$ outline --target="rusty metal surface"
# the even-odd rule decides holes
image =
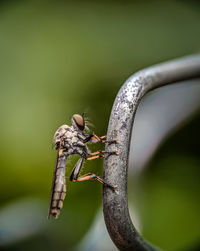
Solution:
[[[117,156],[113,155],[104,160],[104,179],[109,183],[118,186],[116,192],[114,192],[105,185],[103,189],[103,200],[104,216],[106,225],[111,238],[119,250],[158,250],[141,237],[135,228],[132,222],[129,214],[127,196],[127,187],[128,161],[132,127],[136,111],[141,98],[149,91],[164,85],[176,83],[176,82],[190,79],[200,77],[200,55],[193,55],[191,56],[174,60],[147,68],[131,76],[124,84],[118,93],[113,106],[110,118],[107,135],[107,140],[118,140],[120,144],[112,145],[106,145],[106,151],[113,151],[117,150],[120,154]]]

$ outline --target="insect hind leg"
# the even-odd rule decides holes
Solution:
[[[77,162],[71,173],[70,177],[70,181],[78,180],[77,179],[83,164],[84,159],[82,156]]]
[[[117,186],[114,186],[108,183],[103,179],[95,174],[91,173],[87,173],[89,174],[86,174],[77,178],[78,179],[72,180],[73,182],[80,181],[92,180],[95,179],[103,184],[104,184],[114,190],[115,190]]]

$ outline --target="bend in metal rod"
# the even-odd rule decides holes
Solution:
[[[137,231],[132,222],[129,214],[127,196],[127,187],[128,161],[132,127],[136,111],[141,98],[149,91],[161,86],[193,78],[200,76],[200,55],[194,55],[182,58],[153,66],[138,72],[130,77],[121,88],[115,100],[111,113],[107,135],[107,140],[118,140],[120,144],[106,145],[106,150],[107,152],[118,150],[119,156],[113,155],[104,160],[104,180],[110,184],[117,185],[117,189],[115,193],[105,185],[103,189],[103,205],[105,222],[111,238],[119,250],[136,250],[134,251],[157,250],[153,246],[143,239]]]

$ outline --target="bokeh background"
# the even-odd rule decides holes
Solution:
[[[200,1],[173,0],[163,1],[154,0],[144,1],[79,1],[31,0],[29,1],[0,1],[0,145],[0,250],[116,250],[107,233],[103,222],[101,205],[102,187],[98,182],[91,181],[79,183],[69,183],[68,178],[77,158],[73,156],[67,164],[67,193],[63,209],[58,220],[46,220],[56,151],[52,149],[52,137],[58,126],[70,122],[71,116],[75,113],[85,112],[95,126],[90,129],[100,135],[105,135],[113,101],[122,83],[132,74],[138,70],[157,63],[200,51]],[[200,90],[199,79],[170,87],[164,87],[149,94],[144,100],[138,110],[130,155],[129,200],[131,214],[141,232],[146,239],[166,250],[200,250],[200,221],[199,217],[200,207],[199,197],[200,185],[199,131],[200,123]],[[81,174],[91,171],[102,176],[103,160],[98,160],[85,164]],[[101,144],[89,147],[92,150],[102,148]]]

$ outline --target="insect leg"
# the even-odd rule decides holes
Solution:
[[[105,157],[104,156],[105,151],[100,151],[102,150],[95,152],[89,154],[89,157],[88,155],[87,160],[93,159],[101,157]],[[93,156],[96,155],[98,156]],[[94,157],[91,157],[92,156]]]
[[[84,157],[81,157],[77,162],[71,173],[70,177],[70,181],[77,180],[79,174],[84,160]]]
[[[93,134],[89,134],[91,135],[88,135],[84,141],[84,143],[86,143],[90,141],[93,137]]]
[[[96,155],[98,156],[94,156],[87,158],[87,160],[91,160],[96,159],[101,157],[105,157],[104,156]]]
[[[89,174],[86,174],[82,176],[77,178],[77,179],[71,181],[83,181],[95,179],[103,184],[104,184],[109,187],[113,189],[114,190],[115,190],[117,186],[114,186],[109,184],[104,180],[100,177],[95,174],[91,173],[87,173]]]
[[[93,140],[99,141],[98,142],[111,144],[115,143],[116,145],[118,142],[118,140],[109,140],[111,141],[106,140],[106,136],[107,138],[106,134],[105,136],[102,136],[100,137],[95,134],[93,134],[93,138],[92,136]]]
[[[90,160],[99,158],[104,157],[105,157],[105,153],[107,158],[108,157],[113,154],[118,155],[118,152],[116,151],[110,152],[100,151],[96,151],[98,152],[94,152],[89,155],[86,160]],[[94,156],[95,155],[97,156]],[[93,157],[90,157],[91,156]]]
[[[113,186],[104,181],[103,179],[95,174],[91,173],[83,175],[84,176],[78,177],[78,176],[80,172],[84,159],[89,160],[95,159],[100,157],[104,157],[104,154],[107,153],[110,155],[113,154],[118,154],[115,152],[110,152],[100,151],[92,153],[88,156],[93,156],[86,159],[84,154],[77,162],[70,176],[70,181],[74,181],[72,182],[79,181],[83,181],[88,180],[95,179],[111,188],[114,190],[116,189],[116,186]]]

